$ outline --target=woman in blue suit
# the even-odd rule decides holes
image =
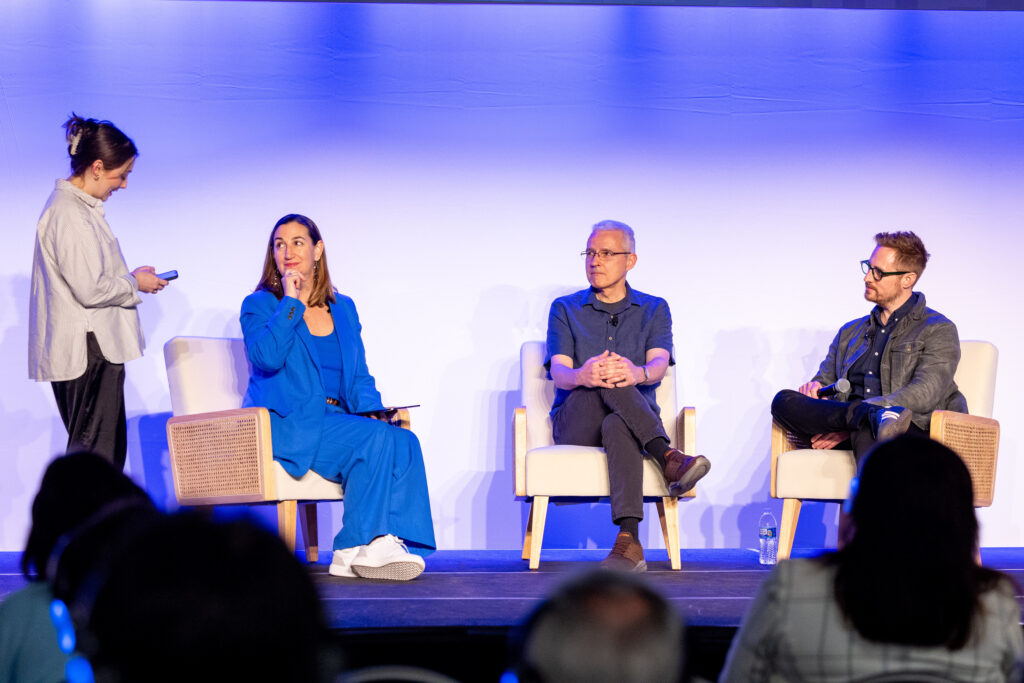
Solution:
[[[292,476],[299,477],[311,470],[342,485],[345,492],[343,526],[335,538],[333,559],[329,570],[332,575],[397,580],[412,580],[424,570],[423,558],[435,545],[424,466],[419,442],[413,432],[390,425],[374,380],[367,368],[359,320],[352,300],[334,291],[329,275],[324,244],[315,222],[304,216],[290,213],[276,223],[269,239],[262,277],[254,293],[244,299],[240,317],[247,354],[253,369],[243,405],[269,408],[274,456]]]

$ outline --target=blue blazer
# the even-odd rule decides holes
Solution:
[[[242,406],[265,406],[270,414],[274,457],[293,476],[299,477],[307,472],[319,450],[327,396],[323,383],[321,366],[312,336],[303,321],[304,304],[295,298],[284,297],[279,301],[272,292],[258,291],[246,297],[242,304],[240,319],[248,359],[251,365],[250,381]],[[374,379],[367,369],[359,319],[351,298],[336,293],[337,300],[330,309],[341,354],[342,376],[342,395],[338,397],[343,412],[354,413],[378,410],[383,407]]]

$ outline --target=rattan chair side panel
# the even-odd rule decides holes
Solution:
[[[988,418],[945,411],[935,411],[932,419],[931,436],[956,452],[964,461],[971,475],[974,494],[974,503],[976,507],[986,507],[992,504],[994,494],[1000,430],[998,421]]]
[[[267,465],[272,459],[269,431],[269,416],[265,408],[249,408],[176,417],[168,420],[167,431],[177,499],[182,505],[201,505],[266,501],[272,499],[273,491],[268,491]]]

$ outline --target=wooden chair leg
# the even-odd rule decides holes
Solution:
[[[681,570],[678,511],[678,497],[662,497],[656,504],[668,554],[672,570]]]
[[[531,500],[524,538],[524,541],[522,553],[522,559],[526,560],[530,560],[530,545],[532,541],[533,525],[533,501]]]
[[[538,568],[547,509],[549,500],[549,496],[535,496],[532,503],[530,517],[531,521],[529,535],[529,569],[533,570]]]
[[[296,542],[296,531],[297,501],[291,500],[289,501],[282,501],[277,503],[278,528],[279,534],[285,543],[289,551],[294,554]]]
[[[777,559],[788,559],[791,553],[795,536],[799,513],[801,507],[802,501],[798,499],[785,498],[783,504],[783,509],[780,524],[777,553]]]
[[[299,516],[305,548],[305,553],[307,562],[315,564],[318,560],[318,538],[317,511],[315,502],[302,502],[298,508]]]

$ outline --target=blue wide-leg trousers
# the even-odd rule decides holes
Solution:
[[[424,555],[436,548],[422,451],[417,437],[410,431],[370,418],[329,410],[325,418],[321,446],[311,468],[325,478],[340,483],[344,490],[342,527],[334,539],[333,549],[343,549],[369,543],[375,537],[391,533],[407,542],[410,551]]]

